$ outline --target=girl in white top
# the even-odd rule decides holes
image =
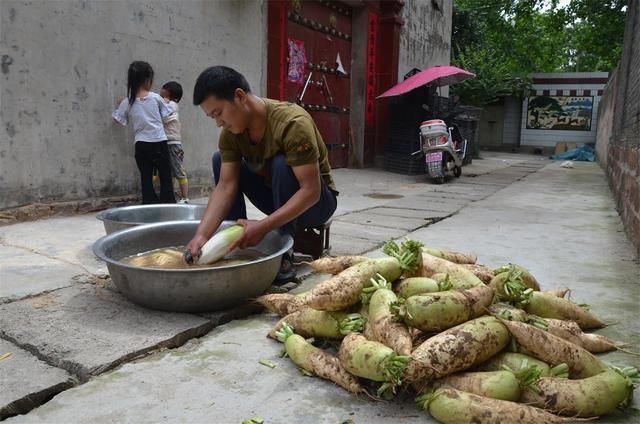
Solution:
[[[169,116],[173,111],[163,100],[159,95],[150,91],[152,85],[154,73],[152,68],[147,62],[135,61],[129,66],[127,79],[128,99],[122,99],[111,117],[125,127],[130,120],[134,129],[135,151],[135,160],[140,172],[143,204],[162,203],[175,203],[176,201],[173,189],[167,139],[163,126],[163,119]],[[158,170],[160,181],[160,197],[155,193],[152,180],[154,167]]]

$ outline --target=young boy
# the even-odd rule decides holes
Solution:
[[[170,114],[167,118],[163,120],[164,128],[166,134],[172,175],[178,181],[180,188],[180,194],[181,198],[177,203],[189,203],[188,194],[188,181],[186,172],[183,166],[184,153],[181,140],[181,126],[178,114],[178,103],[181,99],[183,91],[181,85],[173,80],[164,84],[160,91],[160,95],[174,112]]]

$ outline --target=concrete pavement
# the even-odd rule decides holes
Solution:
[[[416,410],[410,398],[392,403],[376,403],[352,397],[341,389],[317,379],[302,377],[290,361],[278,357],[282,346],[264,337],[277,318],[271,314],[262,314],[212,327],[255,311],[228,311],[211,315],[169,314],[141,309],[122,298],[107,279],[99,278],[106,270],[90,253],[90,244],[104,232],[92,215],[67,218],[57,218],[0,228],[0,249],[5,249],[0,267],[0,336],[5,340],[0,348],[17,353],[0,362],[0,375],[9,376],[0,405],[3,414],[25,412],[56,393],[66,390],[26,415],[10,418],[8,422],[239,422],[256,414],[269,423],[294,422],[319,422],[394,423],[429,422],[429,416]],[[342,193],[331,236],[334,254],[370,252],[374,256],[381,241],[406,234],[429,245],[477,253],[481,263],[494,266],[513,261],[528,267],[545,287],[571,287],[575,301],[590,303],[594,312],[606,321],[619,323],[599,332],[640,347],[637,306],[640,296],[640,267],[623,232],[602,171],[596,164],[579,163],[571,170],[535,156],[501,154],[476,162],[464,171],[463,178],[440,186],[425,184],[422,177],[395,175],[376,170],[338,170],[335,177]],[[614,351],[603,358],[617,364],[640,366],[638,358]],[[327,277],[316,274],[304,280],[302,290]],[[620,414],[601,422],[623,422],[630,417]],[[264,358],[277,364],[273,370],[257,363]],[[24,264],[44,264],[24,272]],[[6,372],[20,366],[19,377]],[[25,380],[32,383],[25,393]],[[403,197],[388,200],[389,194]]]

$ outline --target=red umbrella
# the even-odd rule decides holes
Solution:
[[[422,71],[399,83],[376,98],[389,97],[404,94],[416,88],[429,84],[437,87],[455,84],[471,78],[475,77],[475,74],[469,72],[454,66],[448,66],[438,65]]]

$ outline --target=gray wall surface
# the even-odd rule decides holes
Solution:
[[[488,105],[484,106],[481,114],[481,118],[479,126],[479,145],[483,147],[495,147],[503,145],[503,138],[505,107],[502,103],[495,105]]]
[[[513,146],[518,146],[520,141],[520,127],[522,110],[521,107],[521,101],[518,97],[508,96],[504,98],[504,122],[502,144]]]
[[[414,68],[424,69],[436,65],[449,65],[450,59],[453,0],[407,0],[402,10],[402,18],[404,22],[400,36],[400,44],[398,76],[401,82],[404,75]],[[441,96],[448,97],[448,87],[441,88]]]
[[[596,154],[597,160],[602,167],[606,170],[608,155],[608,147],[612,140],[614,119],[614,110],[616,102],[616,91],[618,70],[617,69],[612,72],[601,98],[598,114],[598,122],[596,136]]]
[[[218,133],[212,120],[205,118],[200,108],[192,106],[192,89],[197,75],[208,66],[222,64],[234,67],[244,73],[256,94],[264,93],[266,73],[266,6],[263,0],[198,0],[180,1],[158,0],[81,0],[33,1],[1,0],[0,5],[0,121],[0,209],[41,201],[82,199],[91,197],[130,194],[139,192],[139,175],[133,156],[133,134],[112,121],[110,116],[116,97],[126,95],[126,70],[132,60],[148,60],[156,72],[154,87],[155,92],[167,80],[174,79],[182,84],[185,92],[180,104],[185,152],[185,163],[192,185],[209,184],[211,180],[210,159],[217,146]]]
[[[353,139],[353,142],[349,152],[349,167],[361,168],[364,162],[365,124],[365,99],[362,93],[366,91],[367,36],[368,22],[368,10],[363,7],[354,7],[352,17],[352,37],[351,64],[350,99],[350,122]]]

